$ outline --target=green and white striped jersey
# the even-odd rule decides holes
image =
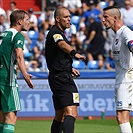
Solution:
[[[5,30],[2,34],[1,32],[0,39],[0,85],[13,86],[17,86],[15,87],[19,86],[17,84],[17,80],[16,63],[17,65],[16,56],[15,49],[17,48],[21,48],[23,49],[24,42],[24,38],[22,34],[15,29],[13,28],[8,29],[10,30]]]

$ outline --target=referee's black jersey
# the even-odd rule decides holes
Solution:
[[[46,38],[45,54],[46,58],[47,65],[50,72],[54,74],[54,73],[58,73],[66,71],[70,73],[71,73],[72,69],[72,57],[59,48],[57,44],[58,44],[58,42],[62,40],[66,41],[66,43],[70,44],[65,35],[64,36],[64,32],[61,30],[60,30],[58,26],[54,25],[50,30],[48,33],[47,37]]]

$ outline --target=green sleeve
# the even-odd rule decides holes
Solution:
[[[23,50],[24,41],[24,37],[19,31],[15,36],[13,42],[14,43],[14,47],[15,49],[18,48],[22,48]]]

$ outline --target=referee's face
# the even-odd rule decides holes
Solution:
[[[58,19],[58,23],[61,29],[64,30],[67,28],[70,28],[70,12],[67,10],[66,9],[62,9],[60,15]]]

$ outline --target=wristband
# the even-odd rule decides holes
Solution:
[[[74,50],[73,49],[70,53],[71,56],[75,57],[75,53],[76,54],[78,53]]]

